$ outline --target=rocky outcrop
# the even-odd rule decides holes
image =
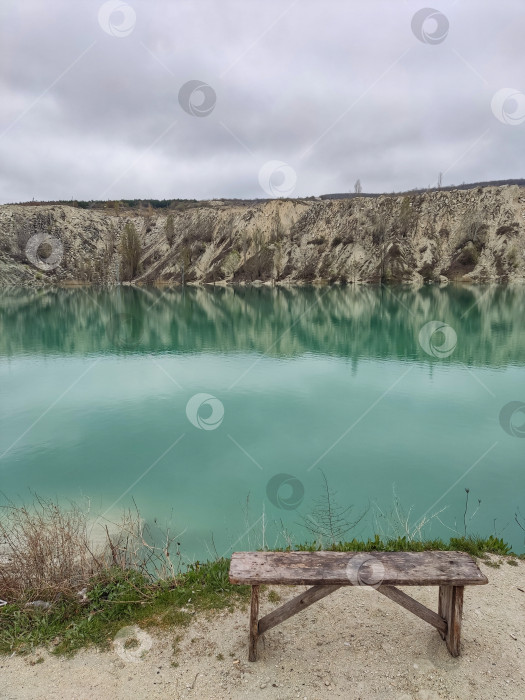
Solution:
[[[226,204],[222,202],[201,202],[161,213],[151,210],[82,209],[63,205],[5,205],[0,207],[0,285],[70,284],[74,283],[119,284],[123,267],[121,238],[126,225],[133,224],[140,242],[140,263],[133,284],[223,283],[414,283],[458,281],[471,282],[523,282],[525,278],[525,190],[514,185],[400,195],[330,200],[277,200],[247,204]]]

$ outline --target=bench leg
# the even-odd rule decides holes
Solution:
[[[455,657],[459,656],[460,652],[460,642],[464,586],[439,586],[439,600],[438,613],[447,623],[447,629],[446,634],[441,632],[440,634],[445,641],[450,654]]]
[[[249,661],[256,661],[257,657],[258,627],[259,605],[259,585],[252,585],[251,599],[250,616],[249,650]]]

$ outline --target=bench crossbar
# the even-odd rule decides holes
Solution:
[[[341,587],[339,586],[315,586],[300,594],[259,620],[258,627],[258,633],[262,634],[292,616],[300,612],[319,600],[320,600]]]
[[[433,626],[444,635],[446,635],[448,625],[445,619],[438,614],[431,610],[402,591],[393,586],[378,586],[377,591],[390,599],[414,614]]]

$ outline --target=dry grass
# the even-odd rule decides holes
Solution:
[[[169,532],[155,538],[151,534],[137,511],[126,511],[119,524],[104,525],[105,537],[96,547],[92,542],[93,525],[87,512],[74,503],[65,509],[53,501],[36,496],[32,504],[20,506],[9,502],[0,507],[0,598],[13,602],[40,599],[52,601],[77,595],[95,575],[110,568],[138,571],[152,581],[173,578],[181,569],[173,565],[170,555],[171,538]]]
[[[121,520],[118,524],[113,524],[111,533],[107,526],[105,527],[106,537],[106,546],[104,554],[105,563],[126,570],[136,570],[155,581],[174,579],[181,571],[182,567],[180,545],[169,530],[159,530],[154,534],[141,517],[136,505],[134,510],[128,510],[123,513]],[[171,557],[171,548],[175,544],[175,564]]]
[[[0,561],[0,589],[4,598],[10,600],[20,600],[35,596],[51,599],[60,595],[67,595],[82,588],[93,575],[102,568],[103,561],[92,552],[89,541],[86,515],[75,504],[67,510],[61,509],[56,503],[37,497],[31,506],[18,506],[11,503],[2,506],[0,512],[0,544],[2,555]]]

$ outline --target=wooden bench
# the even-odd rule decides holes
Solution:
[[[341,587],[355,585],[371,587],[435,627],[439,632],[452,656],[458,656],[460,652],[460,639],[464,586],[486,584],[488,580],[468,554],[461,552],[337,552],[319,551],[315,552],[237,552],[232,555],[229,578],[233,584],[247,584],[252,586],[250,615],[249,660],[256,661],[258,638],[270,629]],[[312,585],[308,589],[259,620],[259,588],[262,584],[285,585]],[[438,614],[397,588],[398,585],[405,586],[439,585]]]

